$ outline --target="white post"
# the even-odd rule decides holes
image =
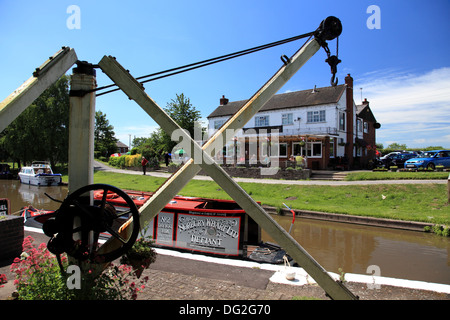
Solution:
[[[95,92],[88,92],[96,87],[96,72],[90,64],[83,62],[77,62],[77,67],[73,69],[73,74],[71,78],[70,103],[69,142],[69,161],[68,165],[69,183],[69,193],[70,193],[86,185],[93,183],[94,138],[95,104]]]
[[[449,174],[447,186],[448,190],[448,204],[450,204],[450,174]]]

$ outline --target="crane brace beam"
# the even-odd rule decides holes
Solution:
[[[297,242],[279,225],[211,158],[210,154],[212,147],[217,138],[223,145],[224,133],[226,129],[236,130],[242,128],[283,85],[320,49],[321,45],[316,39],[312,39],[286,62],[284,66],[234,115],[201,147],[185,132],[178,125],[173,119],[146,94],[141,84],[112,57],[105,56],[99,63],[100,68],[109,76],[114,83],[149,114],[169,136],[177,129],[184,141],[190,141],[193,154],[202,156],[201,161],[196,161],[192,158],[166,181],[140,210],[142,223],[152,220],[176,194],[197,174],[200,169],[204,169],[214,180],[218,184],[264,229],[285,249],[287,253],[305,269],[326,292],[333,299],[352,299],[356,298],[346,287],[332,278]],[[116,239],[111,239],[100,249],[107,249],[115,246]]]
[[[57,52],[46,61],[38,68],[34,71],[32,76],[0,103],[0,133],[37,98],[49,87],[59,79],[63,75],[64,75],[77,60],[77,56],[74,49],[67,47],[62,47],[62,49]]]

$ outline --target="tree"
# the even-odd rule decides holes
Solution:
[[[46,90],[19,116],[3,131],[0,139],[1,149],[7,150],[9,157],[18,162],[22,161],[26,163],[35,160],[50,160],[52,167],[58,162],[67,162],[68,157],[69,97],[68,77],[64,75],[55,83]]]
[[[174,147],[177,143],[176,141],[172,141],[170,136],[165,133],[160,127],[156,131],[151,133],[149,137],[141,137],[133,139],[133,152],[137,152],[149,159],[157,157],[159,158],[164,152],[171,152]],[[178,95],[168,103],[166,108],[164,109],[169,116],[182,128],[188,130],[192,137],[194,137],[194,131],[195,123],[200,120],[200,112],[193,107],[189,98],[186,98],[183,93]]]
[[[386,148],[394,150],[406,150],[407,148],[406,144],[392,143]]]
[[[183,93],[179,94],[181,95],[176,94],[176,98],[171,100],[171,102],[167,103],[165,110],[170,117],[182,128],[186,130],[190,133],[191,137],[194,137],[194,131],[195,123],[199,121],[201,117],[200,111],[196,110],[197,109],[190,104],[190,99],[185,97]],[[164,147],[163,151],[170,152],[178,142],[172,141],[170,136],[168,135],[159,128]]]
[[[104,114],[100,111],[96,111],[95,115],[94,138],[94,149],[95,153],[99,156],[109,157],[109,156],[114,153],[118,151],[117,144],[118,139],[115,138],[114,127],[110,124],[106,117],[106,114]]]
[[[384,149],[384,145],[381,143],[376,143],[376,147],[379,151],[380,150]]]
[[[163,131],[159,129],[151,133],[150,137],[146,138],[146,137],[133,138],[133,146],[132,153],[135,152],[143,155],[145,158],[150,159],[155,157],[159,158],[159,157],[164,151],[165,147],[162,135]]]

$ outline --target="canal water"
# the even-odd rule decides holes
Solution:
[[[374,271],[368,272],[369,266],[373,266],[380,271],[379,276],[446,284],[450,284],[450,238],[446,238],[427,233],[357,225],[308,219],[304,219],[297,217],[290,233],[307,252],[321,265],[328,271],[340,273],[372,274]],[[67,187],[41,187],[24,185],[17,181],[5,180],[0,180],[0,198],[8,198],[11,203],[11,212],[19,211],[22,207],[30,204],[39,209],[54,210],[59,208],[59,204],[49,199],[45,193],[56,199],[63,200],[67,193]],[[285,230],[290,231],[292,216],[274,216],[274,218]],[[275,242],[263,229],[262,236],[263,241]]]

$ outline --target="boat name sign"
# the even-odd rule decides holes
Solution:
[[[227,254],[233,254],[237,255],[239,250],[240,217],[222,217],[202,216],[187,214],[178,214],[178,222],[176,246],[181,248]]]

